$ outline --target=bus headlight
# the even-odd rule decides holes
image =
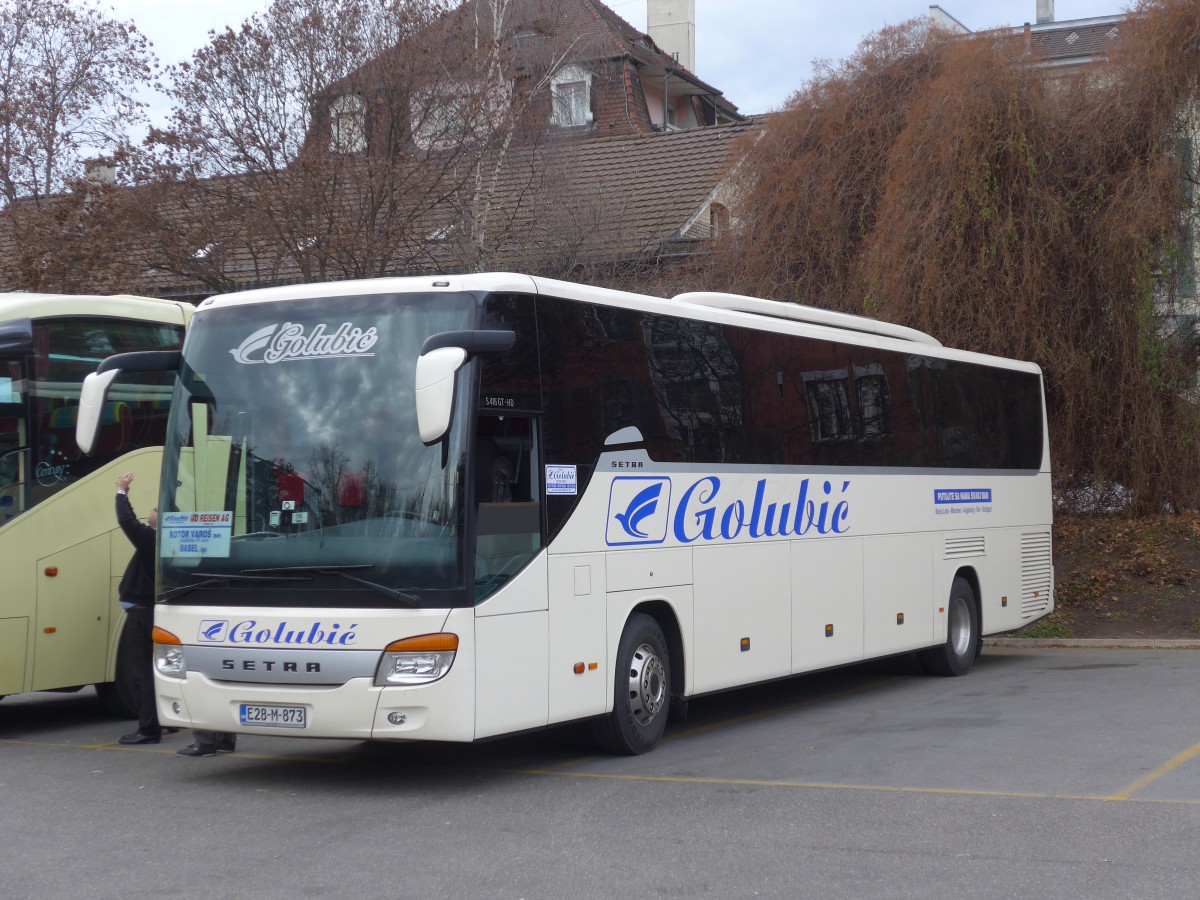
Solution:
[[[186,668],[182,646],[164,645],[155,645],[155,668],[162,675],[174,678],[183,678],[186,674]]]
[[[152,632],[152,637],[154,648],[154,666],[159,673],[167,677],[182,679],[186,674],[186,665],[184,659],[182,644],[178,637],[165,629],[155,626]]]
[[[430,683],[443,677],[451,669],[458,647],[458,636],[451,633],[437,633],[408,638],[391,643],[384,650],[376,673],[375,682],[376,686],[418,685]]]

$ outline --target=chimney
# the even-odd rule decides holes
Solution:
[[[101,157],[87,160],[84,164],[84,178],[87,183],[95,185],[110,185],[116,183],[116,166],[113,160]]]
[[[678,63],[695,74],[695,0],[647,0],[647,33],[659,48],[669,55],[674,57]]]
[[[1037,0],[1036,11],[1036,18],[1037,24],[1053,23],[1055,21],[1054,12],[1054,0]]]

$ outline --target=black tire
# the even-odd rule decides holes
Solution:
[[[115,671],[115,678],[113,682],[99,683],[95,685],[102,707],[109,714],[117,718],[138,719],[135,681],[135,674],[131,670],[130,661],[136,656],[125,649],[130,635],[129,629],[123,626],[119,641]]]
[[[664,732],[670,711],[671,691],[671,664],[667,641],[656,620],[645,614],[639,613],[629,617],[617,651],[614,680],[614,708],[609,715],[593,723],[593,735],[600,747],[607,752],[624,755],[636,755],[652,750]]]
[[[975,594],[970,583],[964,578],[959,576],[954,579],[947,608],[947,639],[944,644],[921,652],[919,656],[927,671],[931,674],[942,676],[961,676],[968,673],[979,651],[981,628]]]

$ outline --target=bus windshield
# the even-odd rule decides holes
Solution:
[[[415,362],[428,335],[473,327],[478,303],[472,295],[403,295],[339,297],[336,307],[319,298],[225,308],[216,318],[198,312],[188,339],[168,431],[160,507],[161,600],[174,603],[365,607],[470,605],[463,581],[461,464],[465,428],[454,424],[443,442],[426,447],[418,437],[413,390]],[[469,404],[456,400],[457,415],[463,415]]]

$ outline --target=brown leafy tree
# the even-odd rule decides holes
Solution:
[[[1105,65],[1072,77],[1049,81],[1021,43],[986,35],[953,40],[920,22],[882,31],[837,69],[826,70],[793,97],[749,154],[737,222],[714,276],[736,290],[880,317],[927,330],[951,346],[1037,361],[1045,370],[1058,498],[1072,508],[1180,509],[1200,504],[1200,411],[1197,406],[1197,349],[1194,331],[1177,327],[1197,312],[1194,281],[1195,102],[1200,88],[1200,1],[1143,0],[1123,28],[1124,44]]]

